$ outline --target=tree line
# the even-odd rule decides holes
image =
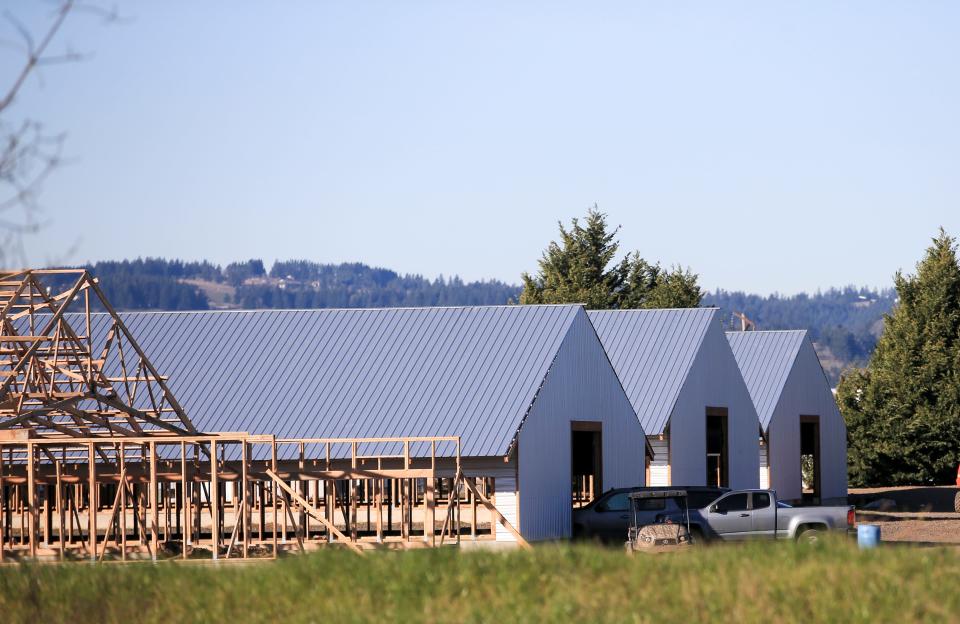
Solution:
[[[119,310],[205,310],[213,307],[208,292],[209,284],[227,286],[232,292],[225,303],[230,307],[253,309],[262,308],[396,307],[403,306],[484,305],[504,304],[519,297],[520,288],[496,280],[467,282],[458,277],[429,279],[420,275],[404,274],[359,263],[327,264],[298,260],[275,262],[268,272],[260,259],[229,263],[223,267],[206,261],[192,262],[155,258],[104,262],[85,265],[98,279],[112,304]]]

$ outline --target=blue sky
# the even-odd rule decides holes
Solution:
[[[49,67],[27,86],[9,119],[29,115],[68,135],[67,154],[73,161],[49,180],[42,198],[49,225],[30,241],[31,261],[42,262],[72,247],[71,262],[151,255],[211,260],[305,258],[323,262],[360,261],[408,272],[518,281],[521,271],[534,270],[541,251],[556,234],[556,222],[583,214],[595,201],[621,229],[622,246],[667,264],[681,263],[699,273],[704,287],[787,293],[845,284],[887,286],[898,267],[911,270],[939,226],[960,235],[960,80],[960,2],[857,2],[118,2],[127,23],[104,26],[94,16],[74,15],[59,44],[95,53],[82,64]],[[7,0],[7,8],[31,25],[47,17],[33,0]],[[0,49],[0,77],[12,72],[12,53]]]

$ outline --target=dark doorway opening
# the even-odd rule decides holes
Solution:
[[[602,492],[602,423],[593,421],[572,421],[571,426],[571,456],[572,478],[572,495],[574,508],[588,504]]]
[[[819,422],[819,416],[800,416],[800,448],[802,496],[804,501],[814,504],[819,503],[821,496],[820,437]]]
[[[708,408],[706,412],[706,486],[729,487],[729,458],[728,429],[728,413],[726,408]]]

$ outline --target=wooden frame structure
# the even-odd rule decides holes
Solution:
[[[0,559],[18,560],[28,556],[68,559],[221,558],[275,557],[286,550],[302,551],[327,544],[342,545],[355,551],[378,545],[406,548],[459,543],[465,533],[472,539],[493,539],[493,524],[500,521],[524,547],[528,545],[496,508],[489,495],[493,486],[489,478],[463,476],[458,437],[347,439],[288,439],[240,434],[189,436],[161,435],[111,440],[101,438],[37,439],[21,434],[18,439],[0,440]],[[321,449],[317,459],[303,453],[308,448]],[[428,448],[422,457],[413,451]]]
[[[271,435],[199,432],[89,272],[79,269],[0,272],[0,560],[43,557],[104,559],[169,558],[276,556],[285,550],[302,550],[322,544],[341,544],[359,553],[365,544],[436,545],[459,541],[467,529],[472,539],[495,538],[494,523],[503,523],[523,547],[529,545],[492,503],[493,478],[463,474],[459,437],[277,439]],[[107,312],[93,322],[92,308]]]
[[[58,435],[78,438],[126,436],[136,437],[159,431],[189,435],[198,433],[162,377],[147,357],[107,299],[97,282],[87,271],[66,269],[0,272],[0,430],[26,429],[41,437]],[[90,310],[95,307],[107,311],[110,321],[107,327],[93,328]]]

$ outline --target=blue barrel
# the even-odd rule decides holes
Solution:
[[[863,524],[857,526],[858,544],[860,548],[873,548],[877,546],[881,539],[881,529],[879,525]]]

